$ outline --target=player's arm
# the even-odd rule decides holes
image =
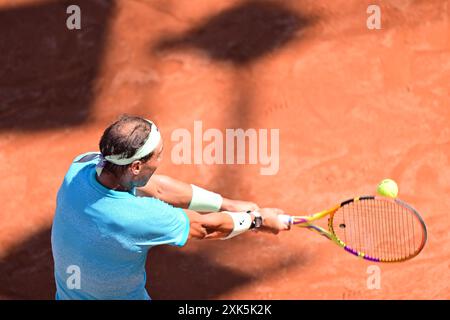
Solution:
[[[216,193],[204,189],[197,186],[186,183],[164,175],[153,175],[146,186],[138,189],[138,196],[148,196],[156,198],[177,207],[194,210],[198,212],[236,211],[256,210],[258,207],[255,203],[244,201],[227,199]]]
[[[216,212],[205,214],[200,214],[197,212],[190,210],[185,210],[186,213],[190,221],[190,228],[189,239],[230,239],[255,227],[255,222],[256,217],[255,213],[239,212]],[[282,214],[283,210],[272,208],[265,208],[258,210],[262,219],[262,225],[254,230],[257,230],[277,234],[281,231],[290,229],[278,219],[278,214]]]

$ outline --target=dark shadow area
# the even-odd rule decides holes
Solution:
[[[286,44],[295,37],[296,32],[315,24],[316,18],[311,16],[304,16],[279,3],[270,1],[249,1],[227,10],[221,12],[214,16],[208,18],[201,24],[180,35],[170,35],[163,38],[154,46],[153,51],[160,52],[171,50],[200,49],[217,61],[228,61],[238,65],[245,65]]]
[[[253,281],[252,277],[223,266],[217,265],[208,256],[208,251],[205,250],[202,254],[189,254],[177,248],[167,247],[154,247],[150,252],[147,264],[147,289],[152,299],[165,300],[178,300],[176,299],[197,300],[212,299],[233,289],[233,288],[245,285]]]
[[[53,270],[53,261],[51,249],[51,229],[45,229],[28,238],[15,247],[10,250],[3,259],[0,259],[0,297],[6,299],[54,299],[55,289]]]
[[[78,125],[87,120],[94,97],[94,83],[101,64],[109,23],[115,7],[115,0],[76,0],[74,1],[50,1],[36,4],[0,9],[0,132],[7,130],[37,130]],[[66,12],[68,5],[78,5],[81,10],[81,30],[69,30],[66,25],[66,21],[69,16]]]
[[[235,239],[218,244],[207,241],[199,244],[195,253],[189,252],[185,249],[167,246],[154,247],[150,252],[147,264],[147,289],[152,299],[175,300],[179,299],[186,300],[190,299],[197,300],[216,299],[238,288],[247,286],[253,282],[257,282],[263,279],[267,279],[274,275],[278,275],[282,270],[286,270],[303,265],[308,260],[302,253],[292,252],[276,254],[269,257],[264,254],[264,242],[256,235],[251,235],[245,238]],[[253,248],[261,248],[261,266],[255,265],[251,266],[247,265],[243,266],[242,271],[227,266],[227,261],[236,259],[241,260],[245,263],[249,260],[244,257],[252,254]]]

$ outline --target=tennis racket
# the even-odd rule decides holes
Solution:
[[[372,196],[363,196],[347,200],[327,210],[308,216],[299,216],[279,215],[279,219],[286,224],[304,227],[317,232],[342,247],[348,252],[367,260],[377,262],[400,262],[408,260],[418,255],[425,245],[427,238],[427,232],[425,223],[416,210],[408,204],[398,199]],[[311,223],[328,216],[328,230]]]

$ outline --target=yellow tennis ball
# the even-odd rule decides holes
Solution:
[[[377,193],[382,196],[394,198],[396,198],[398,194],[398,186],[396,182],[394,180],[390,179],[385,179],[379,183],[377,189]]]

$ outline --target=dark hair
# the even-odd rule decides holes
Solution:
[[[145,120],[139,117],[126,115],[122,115],[120,119],[106,128],[100,140],[99,145],[100,150],[103,156],[122,154],[126,157],[130,157],[134,155],[139,148],[143,146],[147,139],[151,130],[151,124]],[[121,174],[131,164],[125,165],[117,165],[107,161],[106,162],[104,169],[117,176]],[[149,160],[153,154],[153,152],[138,160],[145,162]]]

